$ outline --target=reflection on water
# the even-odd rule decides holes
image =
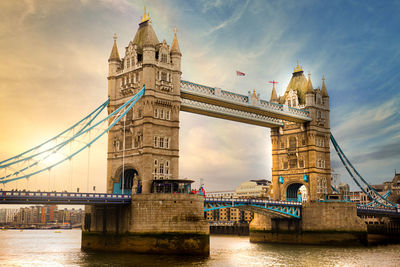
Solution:
[[[0,266],[59,266],[63,265],[72,266],[196,266],[358,266],[399,266],[400,256],[400,245],[395,245],[371,247],[351,247],[341,248],[337,247],[315,246],[277,245],[267,244],[253,244],[248,241],[248,237],[226,236],[211,236],[211,257],[141,255],[124,253],[87,253],[80,250],[81,230],[62,230],[60,234],[52,230],[9,230],[0,232]]]

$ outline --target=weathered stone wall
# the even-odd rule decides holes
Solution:
[[[255,218],[250,225],[250,242],[306,244],[333,244],[350,245],[366,243],[367,233],[367,227],[363,220],[357,216],[356,207],[354,203],[347,203],[339,202],[335,203],[315,202],[303,204],[302,217],[300,221],[296,219],[281,219],[268,217],[260,214],[255,214]]]
[[[202,196],[191,194],[139,194],[134,196],[133,194],[131,211],[132,213],[129,231],[139,233],[161,233],[172,232],[209,234],[209,227],[204,218],[204,200]]]
[[[202,196],[189,194],[139,194],[132,196],[132,205],[93,205],[85,207],[85,214],[83,222],[82,241],[82,249],[89,250],[120,251],[127,251],[143,253],[186,254],[197,254],[204,255],[209,254],[209,227],[204,218],[204,201]]]
[[[357,216],[356,205],[355,203],[332,202],[333,203],[318,202],[313,203],[304,203],[302,210],[302,223],[301,225],[302,231],[334,231],[365,232],[367,229],[365,222]]]

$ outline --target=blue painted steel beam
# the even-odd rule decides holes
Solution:
[[[297,218],[301,218],[301,208],[302,204],[297,202],[278,201],[274,201],[253,199],[222,199],[206,198],[204,204],[204,210],[205,212],[213,210],[221,209],[226,208],[236,208],[246,206],[251,206],[264,209],[273,212],[287,216]]]

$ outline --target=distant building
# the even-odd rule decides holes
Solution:
[[[267,193],[268,189],[271,184],[271,181],[263,179],[261,180],[251,180],[247,182],[242,183],[236,190],[236,196],[239,198],[268,198]]]
[[[235,198],[236,196],[236,192],[234,191],[216,191],[212,192],[206,192],[206,197],[223,198]]]

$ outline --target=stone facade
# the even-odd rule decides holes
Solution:
[[[134,176],[133,186],[135,190],[142,185],[142,193],[151,193],[151,180],[157,179],[179,178],[179,141],[180,80],[181,76],[181,57],[176,32],[171,49],[164,39],[160,44],[152,27],[150,18],[139,23],[139,28],[134,38],[125,49],[125,57],[120,59],[116,44],[116,36],[114,40],[114,45],[109,60],[108,91],[110,102],[108,109],[109,114],[124,103],[145,86],[145,94],[134,106],[132,111],[128,112],[125,122],[122,120],[108,132],[107,185],[107,192],[112,193],[117,186],[121,187],[122,173],[124,169],[124,178],[132,179],[128,176]]]
[[[324,197],[324,195],[331,192],[330,146],[329,148],[330,132],[329,109],[329,98],[323,79],[322,88],[313,89],[310,76],[307,81],[304,75],[301,67],[297,65],[284,95],[278,99],[275,92],[271,97],[271,102],[279,102],[289,108],[306,109],[313,121],[302,124],[298,123],[285,122],[284,127],[271,129],[272,157],[272,185],[269,192],[270,196],[276,200],[284,200],[296,198],[300,187],[303,185],[307,188],[307,200],[312,201]]]
[[[133,195],[132,204],[124,206],[118,205],[100,205],[86,206],[85,211],[84,227],[82,234],[82,249],[89,250],[120,251],[147,253],[180,254],[195,254],[208,255],[209,251],[209,228],[208,224],[203,217],[203,200],[202,196],[191,194],[137,194]]]
[[[120,59],[115,38],[109,61],[108,92],[110,100],[107,112],[111,113],[145,87],[145,93],[121,121],[108,132],[107,179],[107,193],[132,193],[132,203],[128,205],[94,205],[85,207],[85,216],[82,234],[82,250],[124,251],[146,253],[179,254],[192,254],[209,255],[209,227],[204,218],[203,197],[198,195],[190,194],[190,181],[179,182],[179,168],[178,164],[179,150],[179,119],[180,103],[181,55],[177,39],[176,30],[171,47],[164,41],[160,43],[152,27],[149,16],[145,13],[134,38],[125,49],[125,57]],[[160,191],[152,189],[155,180],[160,180],[169,190]],[[186,189],[179,187],[186,182]],[[176,185],[178,189],[171,190]]]
[[[355,203],[343,202],[330,203],[324,202],[312,202],[303,204],[301,219],[282,219],[260,214],[255,214],[255,218],[250,225],[250,242],[257,242],[280,243],[309,244],[325,244],[329,245],[338,244],[344,245],[365,244],[367,241],[367,227],[364,221],[358,217]]]

